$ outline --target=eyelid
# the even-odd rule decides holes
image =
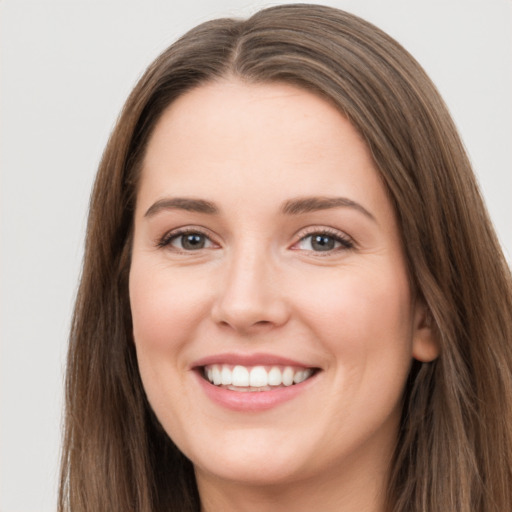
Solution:
[[[330,251],[325,251],[324,256],[340,250],[353,249],[356,245],[353,239],[344,232],[334,228],[323,226],[309,226],[299,231],[295,236],[296,240],[290,248],[293,250],[299,250],[296,246],[307,237],[316,234],[323,234],[333,237],[336,241],[340,242],[342,246]],[[220,245],[210,231],[200,226],[188,225],[169,230],[155,241],[155,245],[159,248],[165,248],[169,247],[172,241],[181,235],[196,233],[203,235],[215,246],[219,247]],[[195,251],[182,251],[178,248],[172,248],[177,252],[184,252],[189,253]],[[321,251],[308,251],[318,253],[319,256]]]
[[[309,251],[311,252],[315,252],[319,255],[326,255],[331,254],[339,250],[344,250],[353,249],[356,245],[354,240],[344,232],[334,228],[323,226],[308,226],[297,233],[298,240],[294,242],[291,248],[293,250],[300,250],[293,248],[296,246],[307,237],[316,234],[324,234],[332,237],[341,243],[342,247],[329,251],[325,251],[325,253],[321,254],[321,251]]]
[[[218,247],[220,245],[215,239],[212,235],[210,231],[203,228],[199,226],[191,225],[192,226],[187,225],[170,230],[156,240],[155,245],[159,248],[168,248],[173,240],[181,235],[187,234],[191,234],[195,233],[200,234],[206,237],[213,245]],[[177,248],[173,248],[177,252],[185,252],[189,253],[195,251],[182,251]]]

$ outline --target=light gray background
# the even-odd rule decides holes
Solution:
[[[88,197],[95,170],[108,135],[127,94],[148,63],[180,34],[198,23],[217,16],[245,16],[274,2],[234,0],[190,0],[186,1],[156,0],[68,0],[56,1],[0,0],[1,72],[1,212],[1,358],[0,367],[1,470],[0,511],[4,512],[47,512],[55,510],[61,420],[63,368],[70,317],[80,266]],[[499,235],[510,262],[512,255],[512,177],[511,168],[512,116],[512,0],[328,0],[323,3],[343,8],[374,22],[401,42],[423,65],[437,85],[450,108],[471,157]]]

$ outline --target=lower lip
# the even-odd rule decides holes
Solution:
[[[267,391],[241,392],[231,390],[214,385],[205,379],[196,371],[195,373],[200,385],[210,400],[217,404],[234,411],[255,412],[263,411],[271,409],[291,400],[307,390],[315,381],[318,374],[314,375],[305,381],[286,387],[282,387]]]

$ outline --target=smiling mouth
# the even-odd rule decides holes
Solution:
[[[234,391],[245,392],[252,392],[269,391],[280,388],[287,387],[299,384],[311,378],[318,370],[314,368],[310,368],[289,366],[249,366],[222,364],[205,365],[201,369],[203,378],[215,386]]]

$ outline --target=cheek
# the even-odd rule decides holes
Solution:
[[[345,269],[337,275],[303,284],[302,289],[294,295],[302,302],[301,310],[306,322],[315,330],[316,336],[345,367],[352,366],[358,369],[372,367],[372,371],[379,373],[385,372],[387,368],[394,368],[390,372],[400,370],[401,375],[409,366],[412,350],[412,314],[409,287],[406,275],[392,266],[384,272],[382,268],[376,268],[373,272],[371,267]]]
[[[129,286],[134,338],[138,350],[164,351],[173,350],[184,343],[191,330],[197,325],[197,317],[201,313],[205,298],[205,291],[201,286],[201,280],[192,282],[186,278],[186,272],[178,273],[172,273],[158,266],[145,265],[143,259],[135,259],[132,263]]]
[[[349,329],[354,335],[361,334],[370,330],[375,330],[385,334],[386,330],[410,325],[411,317],[411,309],[409,288],[406,277],[392,269],[388,272],[374,271],[362,268],[345,270],[334,276],[329,275],[322,280],[312,280],[299,292],[303,300],[308,302],[309,306],[303,310],[310,310],[322,325],[327,328],[331,326],[334,332],[341,328],[343,333]]]
[[[344,390],[343,394],[331,396],[333,402],[337,401],[340,421],[345,421],[358,426],[356,430],[376,431],[391,418],[392,426],[398,420],[402,395],[412,359],[412,324],[409,288],[406,278],[399,273],[373,273],[368,271],[363,274],[353,273],[331,288],[331,293],[335,298],[323,312],[318,311],[318,315],[323,315],[322,323],[317,324],[325,345],[334,357],[335,377],[335,388]]]
[[[140,253],[135,255],[130,272],[129,289],[135,347],[140,374],[148,399],[160,420],[167,424],[174,415],[174,407],[187,407],[185,397],[174,393],[180,386],[180,382],[187,369],[183,355],[184,349],[196,325],[193,314],[197,309],[197,294],[183,293],[184,284],[174,278],[159,265],[148,262]]]
[[[149,402],[166,431],[181,436],[181,423],[175,418],[186,417],[193,401],[187,394],[187,387],[182,384],[187,374],[187,364],[184,357],[184,350],[197,327],[197,313],[201,291],[194,287],[186,287],[186,280],[181,281],[160,266],[149,264],[142,257],[135,255],[130,272],[129,288],[134,340],[136,348],[138,365],[144,388]]]

